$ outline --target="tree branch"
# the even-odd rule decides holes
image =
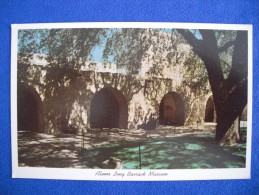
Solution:
[[[203,61],[207,71],[209,80],[213,94],[214,95],[220,94],[221,88],[221,83],[223,82],[224,78],[222,70],[220,63],[220,59],[218,53],[217,41],[215,36],[215,32],[212,30],[207,30],[203,29],[205,30],[199,30],[200,34],[201,34],[203,39],[199,40],[188,30],[178,30],[178,31],[187,41],[192,47],[193,45],[193,50]]]
[[[201,41],[196,38],[193,33],[192,34],[189,30],[185,29],[177,29],[177,30],[187,41],[193,48],[194,52],[198,55],[201,54],[202,50],[202,46]]]
[[[222,46],[218,48],[218,52],[221,53],[219,52],[223,52],[233,45],[234,45],[235,41],[231,40],[233,41],[230,41],[226,43]]]
[[[216,37],[215,36],[215,32],[213,30],[201,29],[203,30],[199,30],[201,35],[202,35],[203,42],[205,46],[208,46],[204,48],[206,52],[209,48],[209,51],[215,54],[217,54],[214,52],[218,52],[217,41]]]
[[[248,35],[247,31],[238,31],[237,34],[236,40],[234,45],[234,49],[232,59],[232,65],[230,73],[227,80],[231,83],[232,83],[232,85],[244,78],[246,79],[247,78],[248,58]]]

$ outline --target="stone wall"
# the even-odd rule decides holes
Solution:
[[[161,121],[161,113],[171,113],[163,110],[174,108],[164,104],[161,106],[164,97],[167,95],[172,103],[175,101],[175,106],[179,106],[179,100],[176,101],[173,94],[177,94],[178,99],[183,102],[183,125],[191,125],[204,122],[206,103],[210,95],[198,88],[192,88],[183,82],[180,84],[172,79],[152,78],[144,78],[132,75],[124,75],[116,73],[104,73],[89,71],[77,71],[72,69],[43,67],[44,66],[22,65],[18,67],[18,100],[22,97],[22,93],[28,93],[27,95],[32,97],[20,102],[28,101],[25,103],[20,103],[18,115],[27,115],[20,120],[35,120],[32,116],[37,114],[37,123],[41,125],[35,126],[38,131],[49,133],[79,133],[95,126],[95,119],[91,118],[91,114],[95,116],[101,115],[105,118],[99,120],[99,122],[109,119],[103,126],[107,123],[111,125],[111,127],[133,129],[139,128],[150,129],[155,128]],[[29,102],[35,102],[31,104],[38,109],[32,113],[26,109]],[[105,101],[107,102],[106,107],[102,107]],[[34,99],[40,99],[40,101],[31,101]],[[110,122],[116,117],[116,121]]]

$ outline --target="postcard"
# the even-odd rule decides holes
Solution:
[[[32,24],[12,24],[11,88],[12,178],[29,178],[85,180],[156,181],[234,179],[249,179],[251,166],[252,106],[252,25],[179,23],[106,23],[54,23]]]

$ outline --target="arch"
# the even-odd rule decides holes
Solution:
[[[211,96],[210,96],[207,101],[205,111],[205,117],[204,122],[214,122],[216,121],[215,112],[213,97]]]
[[[108,87],[102,89],[95,94],[92,100],[90,108],[90,127],[93,128],[121,128],[125,129],[127,128],[128,118],[128,109],[127,102],[125,98],[121,92],[114,88]]]
[[[39,95],[34,88],[23,83],[19,83],[17,87],[17,98],[18,118],[18,131],[28,131],[39,132],[43,132],[43,125],[44,127],[43,120],[43,107],[41,99]]]
[[[184,103],[180,95],[174,92],[169,92],[163,97],[159,107],[159,118],[160,124],[165,125],[171,125],[180,126],[184,125],[185,120]]]

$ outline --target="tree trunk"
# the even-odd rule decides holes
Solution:
[[[235,123],[238,123],[238,119],[240,115],[241,115],[247,103],[247,82],[248,81],[244,80],[238,83],[230,90],[226,87],[227,83],[225,83],[225,87],[222,87],[222,91],[220,94],[214,93],[215,98],[215,108],[217,116],[217,122],[215,139],[219,142],[223,139],[223,142],[227,140],[233,144],[234,142],[238,142],[240,138],[238,131],[239,129],[237,125],[237,128]],[[235,126],[235,130],[233,129]],[[227,133],[229,130],[229,134]],[[236,136],[233,135],[236,134]]]
[[[228,129],[224,136],[219,141],[220,145],[234,145],[240,141],[240,137],[239,124],[239,116],[232,124],[230,128],[228,128]]]
[[[221,66],[219,54],[221,50],[218,46],[214,30],[199,30],[199,31],[203,38],[199,40],[190,31],[182,29],[178,29],[178,31],[187,41],[193,48],[193,50],[203,61],[208,74],[209,81],[213,95],[214,104],[216,112],[217,118],[216,134],[215,137],[216,141],[228,142],[233,144],[239,141],[240,137],[237,123],[238,118],[242,113],[247,103],[247,73],[248,51],[248,35],[247,31],[237,31],[237,33],[235,41],[231,41],[226,45],[230,45],[234,44],[231,69],[227,79],[224,78]]]

